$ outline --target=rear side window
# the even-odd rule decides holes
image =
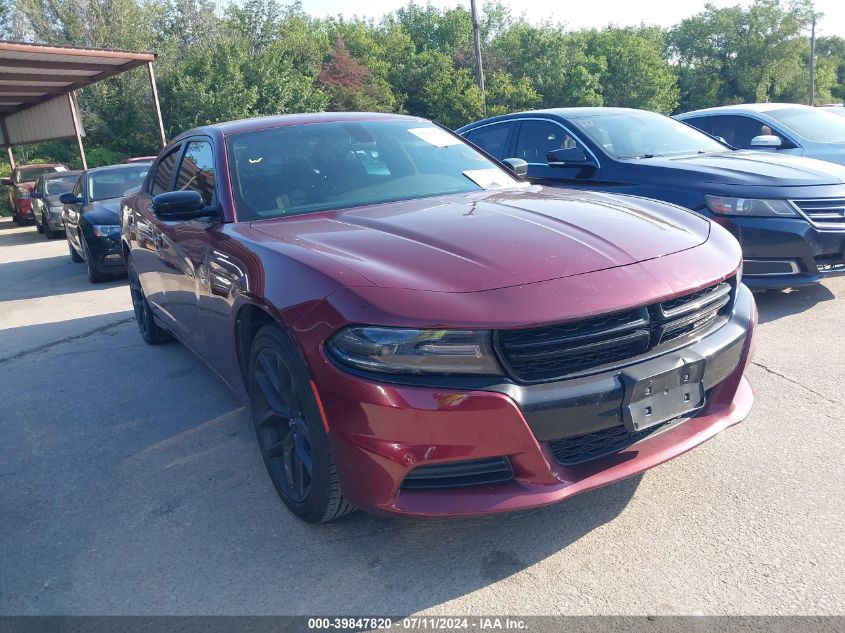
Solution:
[[[157,166],[150,193],[154,196],[167,191],[171,191],[171,186],[172,178],[179,153],[179,148],[177,148],[163,158]]]
[[[214,158],[211,144],[206,141],[191,141],[187,146],[180,168],[176,185],[177,190],[195,190],[201,194],[206,205],[210,205],[214,197],[215,187]]]
[[[525,159],[528,163],[539,164],[547,164],[547,155],[550,151],[558,149],[568,149],[578,147],[575,139],[560,126],[550,121],[532,120],[527,120],[522,122],[516,147],[515,158]]]
[[[501,123],[486,126],[469,131],[465,134],[466,138],[478,147],[498,159],[509,158],[505,154],[508,149],[508,138],[513,127],[513,123]]]
[[[712,117],[699,117],[695,118],[688,118],[683,120],[682,122],[708,134],[713,134],[712,129]]]
[[[751,148],[751,141],[755,136],[777,134],[770,127],[751,117],[737,115],[710,116],[713,121],[711,135],[726,139],[727,143],[735,147],[747,149]]]

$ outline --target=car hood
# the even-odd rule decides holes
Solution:
[[[91,202],[85,210],[84,213],[86,219],[90,224],[113,225],[119,224],[119,212],[120,198],[114,198],[112,199],[107,199]]]
[[[737,185],[770,186],[774,187],[832,185],[845,183],[845,167],[824,161],[791,155],[742,150],[721,153],[672,157],[658,157],[635,162],[638,168],[663,171],[667,169],[678,172],[686,172],[701,182]]]
[[[595,193],[530,187],[460,196],[448,196],[252,222],[252,228],[278,239],[315,251],[351,269],[378,286],[444,292],[472,292],[532,283],[633,264],[695,247],[708,239],[710,223],[700,216],[657,201]]]

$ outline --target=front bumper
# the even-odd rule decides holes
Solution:
[[[102,272],[115,273],[119,273],[126,270],[125,262],[123,258],[119,234],[113,237],[98,237],[92,235],[88,237],[88,243],[89,251],[93,258],[93,263],[96,269]]]
[[[47,227],[52,230],[59,231],[63,230],[64,226],[61,208],[54,211],[52,207],[45,216]]]
[[[820,282],[827,276],[845,273],[845,230],[825,230],[817,228],[804,219],[792,218],[718,218],[718,222],[732,233],[739,241],[742,247],[745,266],[744,283],[752,289],[776,289],[809,285]]]
[[[550,504],[639,473],[685,452],[741,420],[749,413],[754,397],[743,373],[751,355],[752,335],[757,315],[751,291],[740,286],[731,319],[687,348],[706,358],[705,386],[708,390],[707,404],[695,416],[670,425],[619,451],[574,465],[561,465],[551,450],[550,440],[621,425],[623,390],[618,369],[578,379],[535,385],[493,384],[473,389],[389,384],[349,374],[325,358],[314,368],[315,386],[346,497],[357,506],[373,512],[410,516],[450,516],[512,511]],[[431,490],[402,488],[403,481],[415,467],[507,456],[513,471],[513,479],[501,483]]]

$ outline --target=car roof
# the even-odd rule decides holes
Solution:
[[[601,115],[608,115],[629,113],[652,112],[647,110],[615,107],[570,107],[566,108],[552,108],[524,111],[491,117],[470,123],[458,129],[459,131],[495,122],[537,116],[546,116],[559,117],[572,120]]]
[[[151,158],[149,161],[124,164],[125,163],[102,166],[81,171],[79,173],[91,174],[103,171],[108,171],[126,169],[137,169],[142,166],[147,165],[152,165],[153,160]]]
[[[77,176],[84,172],[81,170],[70,170],[64,171],[52,172],[44,174],[39,178],[44,178],[48,179],[53,178],[62,178],[70,176]]]
[[[34,163],[30,164],[22,164],[16,165],[16,169],[37,168],[65,167],[67,166],[62,163]]]
[[[814,109],[809,106],[801,104],[787,103],[752,103],[750,104],[740,104],[721,106],[692,111],[677,115],[680,118],[691,115],[698,114],[720,113],[724,114],[733,113],[765,113],[771,111],[791,108],[800,109]]]
[[[413,120],[426,121],[426,119],[407,115],[365,112],[322,112],[320,113],[309,113],[278,115],[253,118],[218,123],[200,127],[184,132],[173,140],[176,141],[186,137],[204,133],[216,132],[226,136],[246,132],[279,127],[318,123],[351,121],[386,120]]]

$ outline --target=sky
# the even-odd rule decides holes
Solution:
[[[510,8],[514,16],[525,14],[530,22],[535,23],[550,19],[554,22],[564,22],[572,30],[595,27],[600,28],[611,23],[617,26],[630,26],[645,23],[668,27],[702,10],[705,4],[705,0],[559,0],[502,0]],[[363,2],[351,2],[347,0],[302,0],[303,9],[317,17],[340,14],[347,16],[379,17],[407,4],[407,0],[367,0]],[[845,37],[845,0],[815,0],[816,11],[824,14],[817,27],[818,35],[837,35]],[[462,4],[469,7],[469,0],[430,0],[433,5],[439,7],[452,7]],[[720,7],[741,4],[745,6],[750,5],[750,0],[712,0],[712,4]],[[484,0],[476,0],[480,10]],[[418,4],[427,4],[426,0],[416,0]]]

